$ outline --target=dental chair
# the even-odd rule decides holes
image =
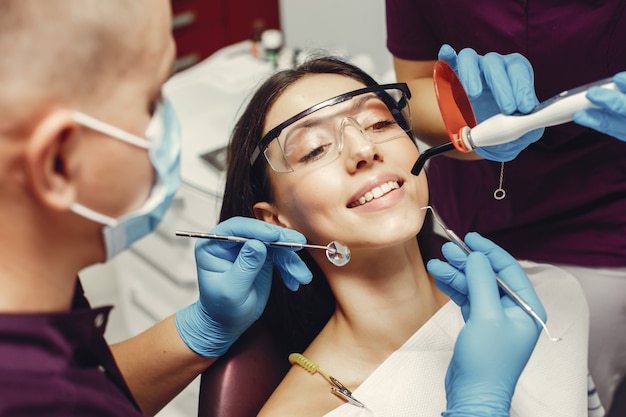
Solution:
[[[256,416],[261,408],[287,372],[291,365],[286,356],[280,355],[281,350],[264,323],[258,321],[246,331],[227,353],[202,374],[200,387],[198,417],[251,417]]]
[[[291,366],[288,360],[288,352],[281,344],[280,339],[276,332],[271,331],[267,322],[259,320],[250,327],[233,345],[225,355],[220,358],[202,374],[200,386],[198,417],[255,417],[264,404],[283,378]],[[431,216],[427,214],[422,231],[432,231],[425,233],[420,232],[418,239],[424,259],[437,258],[442,259],[441,246],[446,240],[440,235],[432,232],[434,228]],[[313,316],[304,320],[319,322],[319,326],[323,326],[323,317]],[[281,289],[274,287],[271,292]],[[313,283],[304,287],[313,287]],[[284,291],[284,286],[280,285]],[[303,286],[299,291],[303,291]]]

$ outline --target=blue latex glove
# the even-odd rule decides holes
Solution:
[[[464,48],[457,54],[451,46],[446,44],[441,47],[438,55],[439,59],[445,61],[454,69],[466,91],[478,123],[483,121],[499,113],[510,115],[516,112],[526,114],[532,111],[539,103],[534,90],[534,73],[530,62],[524,57],[517,53],[503,55],[493,52],[487,54],[483,56],[479,55],[471,48]],[[545,129],[541,128],[527,133],[515,141],[500,145],[481,147],[475,149],[476,154],[486,159],[501,162],[507,162],[513,159],[530,144],[536,142],[543,134]]]
[[[581,125],[585,126],[614,137],[622,141],[626,141],[626,72],[622,72],[617,74],[613,77],[613,81],[621,91],[606,89],[598,87],[591,87],[586,94],[587,99],[601,108],[580,110],[574,114],[573,121]]]
[[[546,313],[525,273],[519,264],[512,256],[489,240],[476,233],[469,233],[464,240],[474,252],[467,256],[455,243],[445,243],[442,249],[448,263],[433,259],[427,263],[428,271],[435,277],[437,286],[448,295],[461,307],[466,323],[458,337],[451,362],[446,376],[447,410],[442,415],[448,417],[509,416],[511,400],[519,377],[532,353],[541,331],[541,326],[507,295],[500,295],[495,278],[494,271],[545,320]]]
[[[236,217],[220,223],[211,230],[211,234],[232,235],[256,239],[243,243],[203,239],[196,241],[195,251],[199,288],[199,301],[177,312],[175,319],[178,332],[183,340],[191,350],[204,357],[217,357],[223,355],[234,342],[263,312],[269,296],[272,278],[272,264],[277,265],[286,286],[293,291],[297,290],[300,284],[307,284],[312,280],[312,274],[301,259],[294,252],[298,248],[270,247],[259,241],[285,241],[297,243],[306,243],[305,237],[296,231],[279,227],[252,218]]]

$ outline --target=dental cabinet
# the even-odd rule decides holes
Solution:
[[[181,124],[183,145],[181,162],[182,184],[168,212],[155,232],[139,241],[108,263],[92,267],[80,273],[87,296],[93,305],[114,304],[106,335],[110,344],[135,335],[197,300],[198,294],[194,252],[195,239],[174,236],[176,230],[184,230],[208,232],[217,222],[221,205],[221,197],[225,178],[222,169],[229,135],[246,100],[259,82],[274,70],[271,64],[251,56],[251,41],[244,41],[219,50],[203,61],[178,73],[165,85],[164,92],[173,104]],[[159,413],[158,417],[185,417],[197,415],[199,377],[166,407]]]
[[[223,47],[252,38],[254,26],[258,20],[266,28],[280,29],[278,0],[171,0],[172,8],[172,27],[177,46],[177,59],[175,65],[175,70],[185,69],[201,61]]]

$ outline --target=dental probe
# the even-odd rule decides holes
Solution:
[[[272,242],[264,241],[260,241],[269,246],[276,247],[305,248],[326,250],[327,259],[336,266],[342,266],[348,263],[350,259],[350,250],[346,245],[338,241],[332,241],[327,246],[277,241]],[[219,240],[243,243],[250,240],[255,240],[255,239],[229,235],[221,235],[206,233],[186,231],[179,231],[174,232],[177,236],[197,238]]]
[[[508,295],[523,309],[541,325],[550,341],[556,342],[562,339],[557,337],[552,337],[545,323],[528,303],[527,303],[516,293],[496,274],[496,280],[499,287],[501,289]],[[431,212],[435,221],[443,230],[449,238],[463,250],[466,254],[470,254],[473,251],[465,244],[463,240],[458,237],[455,232],[447,227],[439,217],[432,206],[426,206],[421,208],[422,210],[426,209],[430,209]]]

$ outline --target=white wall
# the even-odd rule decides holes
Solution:
[[[281,26],[285,36],[285,44],[287,48],[294,49],[321,48],[325,49],[346,51],[350,57],[356,55],[365,54],[371,57],[372,69],[367,62],[354,62],[373,75],[387,79],[393,71],[391,55],[386,47],[386,37],[385,4],[384,0],[314,0],[310,1],[296,0],[280,0],[280,10]]]

